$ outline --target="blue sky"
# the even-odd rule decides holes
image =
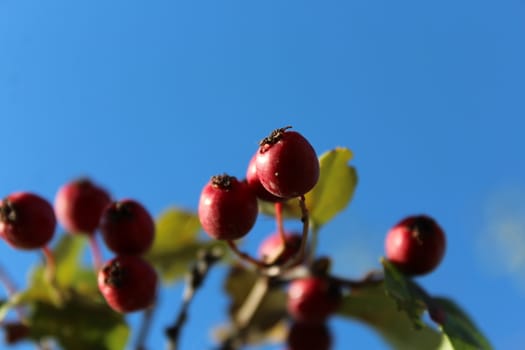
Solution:
[[[0,122],[2,153],[1,196],[16,190],[33,190],[52,200],[60,184],[80,175],[89,175],[108,187],[116,197],[136,197],[156,215],[172,204],[196,210],[200,190],[211,175],[226,172],[242,177],[259,140],[275,128],[290,125],[307,137],[319,153],[340,145],[353,149],[360,180],[353,203],[324,229],[319,252],[334,252],[336,272],[354,277],[379,263],[385,231],[405,215],[425,212],[435,217],[447,231],[448,249],[444,262],[436,272],[420,280],[428,290],[455,298],[473,317],[498,349],[520,349],[525,339],[525,325],[521,311],[525,306],[525,163],[523,159],[525,120],[525,4],[521,1],[323,1],[109,1],[0,1]],[[211,342],[207,328],[223,320],[224,301],[217,297],[221,273],[214,273],[191,307],[195,312],[185,330],[182,349],[206,348]],[[335,319],[336,349],[356,348],[385,349],[384,345],[365,327]],[[39,260],[38,254],[16,252],[2,245],[0,261],[22,287],[27,266]],[[264,221],[246,243],[246,249],[255,249],[270,224]],[[179,308],[180,286],[168,289],[170,297],[166,310]],[[174,310],[157,315],[157,329],[173,319]],[[160,332],[151,335],[152,348],[164,343]]]

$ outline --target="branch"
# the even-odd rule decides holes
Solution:
[[[183,294],[183,302],[180,310],[173,324],[165,329],[165,333],[168,339],[168,350],[176,350],[178,346],[178,341],[180,334],[180,332],[188,317],[188,312],[189,306],[196,292],[201,286],[210,268],[223,257],[224,253],[222,248],[215,246],[198,253],[198,258],[192,267],[187,279],[186,285]]]

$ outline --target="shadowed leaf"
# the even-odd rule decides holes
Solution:
[[[378,332],[381,337],[394,349],[401,350],[450,350],[451,348],[444,345],[445,339],[439,332],[423,324],[419,329],[415,329],[413,323],[404,311],[400,310],[394,300],[385,293],[384,285],[380,285],[371,287],[355,289],[348,295],[344,299],[342,306],[338,312],[340,316],[351,318],[366,324]]]
[[[388,260],[383,258],[381,261],[384,268],[385,289],[387,294],[395,300],[399,308],[407,313],[415,328],[423,327],[424,324],[421,318],[422,313],[426,310],[426,300],[428,297],[422,288],[417,285],[414,281],[404,275],[399,271]]]
[[[431,300],[435,306],[439,307],[444,311],[445,317],[444,316],[445,321],[442,326],[442,329],[448,338],[454,350],[490,350],[492,347],[487,339],[483,335],[467,314],[454,302],[446,298],[436,297]]]
[[[196,241],[201,228],[199,219],[196,213],[176,208],[172,208],[163,212],[156,220],[156,230],[155,239],[152,247],[146,254],[144,258],[155,266],[165,283],[175,282],[183,277],[194,260],[198,251],[202,248],[206,248],[216,242],[210,242]]]

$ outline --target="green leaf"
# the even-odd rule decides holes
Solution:
[[[346,208],[353,196],[357,183],[357,173],[355,167],[347,165],[353,156],[353,154],[348,148],[338,147],[323,154],[319,157],[320,167],[320,175],[319,180],[313,190],[306,194],[306,204],[309,211],[311,221],[320,226],[328,222],[341,211]]]
[[[115,312],[102,302],[97,302],[76,293],[71,293],[61,306],[39,301],[32,304],[30,319],[30,338],[39,340],[51,337],[57,341],[63,349],[89,350],[93,349],[106,350],[121,350],[125,348],[129,335],[129,330],[122,315]]]
[[[449,299],[445,298],[436,297],[432,299],[434,307],[438,307],[441,308],[445,315],[445,321],[441,328],[448,338],[454,350],[489,350],[493,348],[487,339],[483,335],[471,319],[456,303]]]
[[[306,205],[310,215],[310,220],[315,226],[319,227],[325,224],[347,207],[353,196],[358,180],[356,169],[348,164],[352,157],[352,152],[347,148],[339,147],[326,152],[319,157],[320,167],[320,175],[319,180],[315,187],[305,195]],[[282,203],[283,218],[301,218],[302,214],[297,200],[295,198]],[[269,202],[259,201],[261,212],[268,215],[275,215],[274,204]]]
[[[82,266],[82,253],[87,237],[76,235],[64,235],[55,246],[52,252],[55,264],[55,279],[51,280],[48,274],[47,267],[40,265],[35,267],[31,273],[27,289],[12,296],[9,301],[0,308],[0,315],[5,313],[11,308],[21,305],[29,307],[30,313],[27,321],[30,331],[30,338],[37,340],[48,338],[54,339],[65,349],[79,349],[121,350],[125,348],[129,334],[129,330],[123,315],[117,313],[107,306],[98,289],[96,279],[96,274],[93,269]]]
[[[426,309],[428,296],[425,291],[412,280],[396,269],[394,265],[390,263],[387,259],[381,259],[384,269],[384,282],[386,293],[395,300],[399,308],[405,311],[413,323],[414,328],[419,328],[424,326],[421,316]]]
[[[173,247],[177,247],[187,242],[194,241],[201,228],[200,222],[197,214],[189,211],[178,208],[171,208],[162,212],[156,221],[156,235],[152,250],[164,249],[168,249]]]
[[[445,339],[439,332],[423,324],[419,329],[415,329],[412,321],[405,312],[401,311],[394,300],[385,293],[384,284],[378,284],[380,285],[363,288],[356,288],[352,290],[350,294],[344,297],[343,303],[338,313],[341,316],[354,319],[371,327],[380,334],[385,341],[394,349],[405,350],[438,350],[452,349],[444,345]]]
[[[63,286],[74,285],[74,281],[78,281],[78,271],[83,268],[80,262],[82,253],[89,237],[82,235],[64,234],[54,247],[53,254],[55,260],[56,272],[56,277],[58,284]]]
[[[438,298],[430,296],[426,291],[411,279],[405,276],[400,272],[386,259],[382,259],[385,276],[385,289],[388,295],[392,297],[396,302],[399,308],[406,312],[415,327],[425,327],[421,317],[422,312],[426,310],[431,310],[434,312],[442,312],[444,321],[441,328],[445,336],[445,340],[442,344],[443,349],[448,348],[456,350],[488,350],[492,349],[491,345],[468,316],[451,300],[444,298]]]
[[[165,283],[172,283],[184,277],[199,250],[219,243],[213,242],[209,242],[197,241],[197,237],[201,227],[198,215],[192,212],[176,208],[172,208],[163,212],[156,220],[156,230],[155,239],[152,247],[149,252],[145,255],[145,259],[152,263],[159,273]]]

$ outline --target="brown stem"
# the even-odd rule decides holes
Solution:
[[[298,198],[302,216],[301,215],[301,219],[303,226],[301,244],[298,251],[292,259],[285,264],[282,268],[283,270],[295,265],[303,260],[305,255],[308,240],[309,228],[309,215],[308,210],[306,206],[304,194]]]
[[[235,242],[232,240],[227,240],[227,243],[231,250],[243,260],[244,260],[258,267],[263,269],[268,267],[270,266],[266,263],[262,261],[258,260],[254,258],[248,254],[241,251],[239,249]]]
[[[328,278],[341,286],[355,289],[367,287],[376,285],[381,283],[384,281],[384,277],[382,271],[369,271],[363,278],[356,280],[343,278],[336,276],[329,275]]]
[[[274,205],[275,211],[275,218],[277,226],[277,230],[282,240],[283,244],[285,244],[286,240],[285,241],[285,236],[283,224],[282,211],[282,203],[277,201]]]
[[[237,349],[245,343],[246,333],[252,320],[268,291],[270,282],[270,278],[266,276],[262,276],[257,279],[243,304],[234,317],[234,328],[228,338],[226,338],[220,346],[219,350],[233,350]]]
[[[242,330],[246,328],[249,324],[255,314],[257,310],[268,290],[269,284],[269,277],[263,276],[257,279],[249,294],[241,307],[235,316],[235,322],[238,329]]]
[[[99,271],[103,264],[103,260],[102,255],[99,244],[98,243],[95,234],[91,234],[89,237],[89,241],[93,262],[93,264],[95,271]]]
[[[56,285],[56,266],[54,257],[53,253],[47,245],[42,248],[42,251],[44,255],[46,263],[46,276],[51,283],[52,285]]]

